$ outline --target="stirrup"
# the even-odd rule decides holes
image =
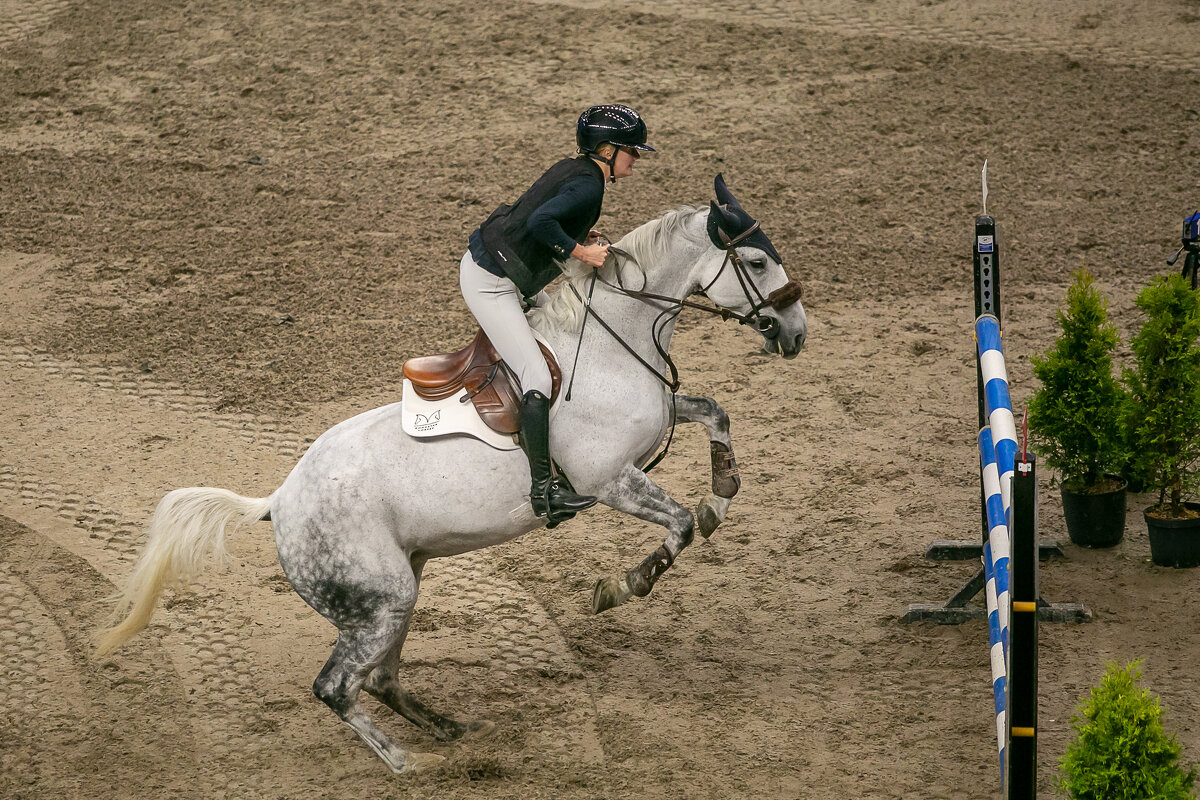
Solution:
[[[535,505],[534,515],[539,519],[546,519],[546,529],[552,529],[562,523],[570,520],[575,517],[577,512],[561,510],[557,511],[549,509],[548,499],[544,499],[544,506],[548,513],[539,513]]]
[[[599,498],[577,494],[569,485],[565,485],[558,477],[547,481],[544,491],[535,496],[531,490],[530,496],[531,504],[536,517],[549,519],[550,527],[574,517],[578,512],[595,505]],[[568,493],[574,499],[570,502],[574,507],[560,506],[556,508],[550,496],[556,492]]]

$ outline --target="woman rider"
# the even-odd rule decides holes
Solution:
[[[600,215],[606,182],[630,176],[640,151],[654,151],[646,142],[646,125],[635,111],[623,105],[600,105],[585,110],[577,122],[578,157],[561,160],[544,173],[513,205],[500,205],[469,238],[469,249],[460,264],[460,286],[467,305],[499,354],[518,379],[523,394],[520,411],[523,444],[530,462],[532,506],[537,517],[545,516],[552,525],[596,503],[596,497],[578,495],[551,478],[549,450],[549,415],[552,378],[523,312],[522,298],[537,306],[546,299],[542,289],[561,273],[560,264],[570,256],[596,269],[604,265],[608,246],[599,244],[593,227]]]

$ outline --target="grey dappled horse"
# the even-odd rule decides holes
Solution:
[[[528,464],[522,450],[501,451],[466,435],[417,440],[401,431],[400,403],[364,412],[331,428],[313,443],[280,487],[266,499],[245,498],[223,489],[193,488],[171,491],[160,503],[150,524],[149,539],[119,600],[115,619],[125,618],[101,636],[98,653],[111,652],[147,625],[162,589],[195,578],[209,553],[222,554],[226,525],[271,520],[281,566],[300,597],[338,628],[338,642],[312,688],[396,773],[411,772],[442,760],[439,756],[402,750],[380,731],[357,703],[362,688],[441,741],[486,733],[494,727],[489,721],[460,722],[435,713],[402,689],[398,674],[401,652],[417,597],[422,570],[427,561],[499,544],[547,524],[530,508]],[[573,388],[553,419],[551,449],[556,464],[579,492],[596,496],[607,506],[667,528],[665,543],[632,571],[599,581],[592,602],[597,613],[648,592],[692,538],[697,519],[705,537],[721,522],[739,486],[726,413],[710,398],[675,395],[667,349],[684,297],[702,292],[728,315],[753,325],[764,336],[764,351],[793,358],[806,340],[806,320],[797,283],[788,279],[776,250],[717,177],[719,205],[673,210],[625,235],[598,274],[578,262],[568,262],[568,280],[547,307],[531,311],[531,322],[552,345]],[[713,491],[693,513],[672,499],[643,471],[672,424],[672,414],[678,422],[698,422],[708,429],[713,454]]]

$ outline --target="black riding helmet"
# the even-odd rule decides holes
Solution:
[[[597,153],[597,148],[607,143],[620,147],[627,147],[639,150],[652,152],[656,149],[646,144],[647,132],[646,125],[636,111],[624,105],[612,104],[594,106],[583,112],[577,121],[577,143],[580,153],[597,158],[608,163],[610,170],[610,181],[615,181],[615,154],[607,160]]]

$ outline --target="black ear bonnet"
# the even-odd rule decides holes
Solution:
[[[719,249],[727,249],[729,240],[735,239],[755,226],[755,220],[748,215],[725,185],[722,173],[715,177],[714,186],[717,202],[710,202],[710,213],[707,224],[709,238]],[[737,244],[757,248],[765,252],[778,263],[782,264],[782,259],[764,232],[759,228]],[[726,240],[722,240],[721,233],[725,234]]]

